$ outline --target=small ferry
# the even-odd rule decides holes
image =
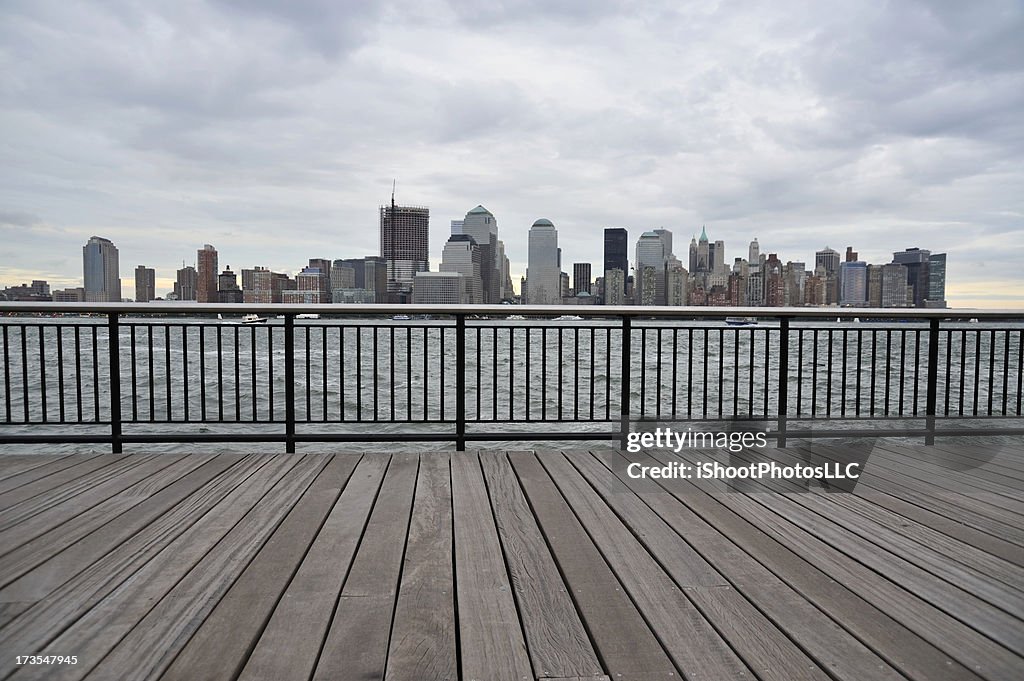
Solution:
[[[296,315],[296,319],[305,319],[309,320],[314,319],[320,319],[320,315],[317,313],[302,313]]]
[[[757,325],[759,320],[755,317],[726,317],[725,324],[733,326],[738,326]]]
[[[563,315],[555,318],[553,321],[582,321],[583,319],[582,317],[575,315]]]
[[[392,320],[399,321],[407,321],[412,319],[409,315],[401,314],[397,314],[392,317]]]
[[[262,324],[268,322],[268,318],[260,316],[256,314],[247,314],[242,317],[242,324]]]

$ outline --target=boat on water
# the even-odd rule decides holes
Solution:
[[[317,313],[303,313],[296,315],[296,319],[320,319],[320,315]]]
[[[583,319],[582,317],[575,315],[563,315],[555,318],[553,321],[582,321]]]
[[[242,324],[262,324],[268,322],[268,318],[260,316],[256,314],[247,314],[242,317]]]
[[[514,315],[510,315],[505,319],[510,320],[525,320],[525,317],[521,315],[517,315],[513,314]]]
[[[724,320],[727,325],[736,326],[757,325],[759,320],[755,317],[728,317]]]
[[[403,314],[393,315],[392,320],[399,321],[404,321],[411,320],[411,316]]]

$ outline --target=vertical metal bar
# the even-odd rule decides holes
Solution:
[[[718,328],[718,334],[719,338],[718,357],[718,408],[717,417],[721,418],[723,414],[723,399],[724,377],[724,329]]]
[[[46,395],[47,382],[46,377],[46,364],[44,343],[45,339],[45,325],[39,325],[38,330],[39,362],[41,419],[44,424],[48,421],[48,415]]]
[[[975,360],[974,373],[973,413],[974,417],[978,415],[978,405],[980,381],[980,375],[981,349],[980,345],[981,337],[981,330],[975,332],[974,355]]]
[[[573,327],[574,343],[574,353],[573,357],[574,375],[574,388],[573,393],[574,415],[574,420],[579,420],[579,366],[580,362],[579,353],[579,327]]]
[[[256,327],[254,325],[250,327],[250,366],[252,399],[252,418],[253,422],[258,421],[257,380],[257,347]],[[326,351],[324,361],[326,364]]]
[[[275,389],[274,384],[274,367],[275,363],[274,358],[273,346],[274,328],[268,325],[266,328],[267,338],[268,378],[268,419],[270,423],[274,422]]]
[[[206,422],[207,418],[206,388],[205,357],[206,351],[205,332],[206,324],[202,322],[199,326],[199,348],[200,366],[199,370],[200,374],[200,417],[202,422]],[[272,389],[272,378],[271,380],[271,391]]]
[[[802,408],[802,377],[803,333],[803,329],[797,329],[798,342],[797,363],[797,382],[796,405],[796,416],[800,417]]]
[[[424,421],[428,421],[428,374],[428,339],[429,331],[427,327],[424,327],[423,332],[423,407]]]
[[[284,323],[285,379],[285,419],[286,453],[294,453],[296,449],[295,435],[296,431],[295,402],[294,330],[294,314],[286,311]]]
[[[733,371],[733,378],[732,395],[733,399],[732,414],[734,418],[738,416],[738,402],[739,362],[739,330],[735,329],[732,335],[733,339],[733,360],[734,364]]]
[[[966,377],[966,342],[967,334],[966,329],[961,329],[960,359],[960,369],[958,415],[963,416],[964,412],[964,397]]]
[[[77,421],[82,423],[83,419],[82,391],[81,372],[81,356],[80,327],[75,324],[74,329],[75,355],[76,406],[77,410]],[[6,392],[8,402],[7,406],[8,420],[10,417],[10,405],[9,401],[10,397],[9,377],[7,374],[7,346],[6,327],[4,327],[5,369],[5,378]]]
[[[406,326],[406,374],[407,392],[407,420],[412,422],[412,329],[412,325]]]
[[[904,397],[905,391],[904,386],[905,376],[906,334],[905,329],[900,329],[900,360],[899,383],[898,412],[899,417],[904,415]]]
[[[546,389],[547,383],[546,368],[547,346],[546,335],[547,337],[547,326],[541,328],[542,333],[541,354],[542,365],[541,370],[542,387],[541,394],[541,420],[546,420]]]
[[[514,421],[514,371],[515,361],[514,344],[515,328],[509,327],[509,383],[509,421]]]
[[[188,374],[187,347],[187,325],[183,324],[181,327],[182,335],[182,358],[183,380],[184,419],[187,423],[190,417],[189,402],[189,393],[188,386],[189,378]]]
[[[302,328],[304,336],[305,354],[305,372],[304,376],[305,390],[305,416],[304,421],[308,423],[312,421],[311,414],[312,410],[311,403],[311,333],[311,326],[303,323]],[[376,382],[376,350],[374,355],[375,365],[374,377]],[[376,395],[375,397],[375,406],[376,404]]]
[[[322,420],[327,423],[328,417],[328,361],[327,326],[321,326],[321,354],[322,394]],[[392,420],[394,420],[394,397],[392,392]],[[393,349],[393,334],[394,330],[392,326],[392,347]],[[392,371],[394,366],[392,349]],[[394,385],[393,375],[392,377],[392,385]],[[254,367],[255,365],[255,353],[254,355]],[[254,417],[255,415],[255,404],[254,406]]]
[[[234,419],[237,423],[241,421],[240,379],[240,341],[239,326],[232,327],[234,344],[233,358],[234,362],[234,387],[235,391],[234,410]],[[308,415],[308,404],[307,406],[307,417]],[[308,374],[307,376],[307,386],[308,384]]]
[[[832,400],[832,392],[831,394],[833,367],[833,329],[829,328],[827,331],[828,343],[828,349],[826,375],[826,417],[831,416]]]
[[[595,340],[596,332],[593,326],[590,329],[590,340],[589,344],[590,360],[589,366],[590,370],[589,391],[589,403],[590,407],[589,420],[593,421],[595,417]]]
[[[343,325],[338,327],[338,344],[339,354],[338,369],[339,391],[339,419],[342,423],[346,420],[345,399],[345,333],[346,327]]]
[[[135,325],[133,324],[128,327],[131,331],[131,421],[138,421],[138,382],[135,375]]]
[[[781,317],[780,323],[779,384],[778,427],[778,446],[784,449],[787,445],[788,386],[789,336],[789,325],[790,321],[788,317]]]
[[[708,330],[705,326],[703,329],[703,340],[702,344],[703,356],[703,364],[702,391],[705,397],[702,401],[702,410],[703,418],[707,420],[708,414],[708,402],[707,398],[708,374],[708,360],[709,356],[708,347]]]
[[[497,422],[498,416],[498,346],[497,342],[498,328],[496,326],[492,328],[492,382],[491,386],[492,392],[492,419]]]
[[[747,416],[753,416],[754,404],[754,364],[756,336],[754,330],[750,328],[749,335],[748,380],[748,393]]]
[[[640,416],[641,420],[645,418],[646,412],[646,336],[647,328],[640,327],[641,341],[640,368]]]
[[[951,363],[953,330],[951,329],[946,332],[946,359],[945,364],[946,370],[945,381],[944,416],[949,416],[951,384],[950,376],[952,364]],[[918,371],[921,365],[917,363]]]
[[[874,416],[875,412],[876,390],[876,362],[877,348],[878,332],[872,329],[871,338],[871,361],[870,384],[870,415]]]
[[[655,384],[656,388],[655,392],[656,416],[659,420],[662,416],[662,382],[661,378],[662,370],[662,327],[656,328],[656,373]]]
[[[840,415],[845,417],[846,413],[847,370],[847,351],[848,329],[842,328],[842,349],[841,372],[841,388]]]
[[[393,324],[389,328],[389,368],[390,384],[388,387],[390,395],[390,421],[395,421],[395,401],[396,385],[395,362],[395,328]],[[325,421],[326,419],[326,409],[325,411]],[[326,380],[326,372],[325,374],[325,382]]]
[[[928,356],[928,366],[926,396],[926,445],[934,445],[937,384],[938,370],[939,318],[932,318],[929,323]]]
[[[770,329],[765,329],[764,358],[764,398],[763,407],[764,417],[767,419],[769,415],[769,399],[770,355]]]
[[[443,422],[446,418],[445,401],[445,370],[446,366],[445,357],[445,333],[446,329],[442,327],[439,330],[439,366],[440,388],[440,418]]]
[[[466,442],[465,437],[466,424],[465,413],[465,354],[465,313],[456,313],[456,424],[456,451],[465,451]]]
[[[120,362],[118,312],[109,312],[108,318],[109,375],[111,434],[112,453],[122,453],[122,432],[120,394]]]
[[[995,342],[995,330],[990,330],[989,339],[989,365],[988,388],[988,394],[987,415],[992,416],[994,384],[994,368],[995,360],[994,356]]]
[[[913,416],[917,417],[919,409],[918,404],[920,361],[920,337],[921,339],[920,329],[915,329],[915,339],[914,343],[915,351],[913,369],[914,373],[913,396],[912,394],[913,406]]]
[[[631,318],[627,315],[623,315],[621,330],[622,335],[621,348],[621,381],[620,414],[621,423],[620,428],[620,446],[622,450],[626,450],[629,430],[630,410],[630,393],[631,329]]]
[[[1017,402],[1016,415],[1020,416],[1022,412],[1022,398],[1024,398],[1024,369],[1024,331],[1020,331],[1018,335],[1017,343],[1018,351],[1017,376]]]
[[[165,385],[166,407],[167,420],[172,421],[171,378],[170,341],[170,325],[164,325],[165,356]]]
[[[678,327],[673,327],[672,374],[672,419],[676,418],[677,414],[678,380],[677,382],[678,366]]]
[[[223,423],[224,419],[223,372],[223,348],[222,327],[218,325],[216,334],[217,340],[217,374],[218,378],[217,382],[218,402],[218,421]]]
[[[1001,403],[1002,403],[1002,409],[1001,413],[1005,416],[1007,413],[1008,391],[1008,380],[1010,367],[1009,362],[1010,345],[1009,340],[1009,329],[1003,331],[1004,342],[1003,359],[1003,383]]]
[[[812,384],[811,407],[811,417],[816,416],[817,410],[817,379],[818,357],[818,328],[812,329]]]
[[[611,327],[606,327],[605,340],[605,353],[606,357],[605,368],[605,404],[606,410],[605,419],[611,421],[610,413],[611,413],[610,401],[611,389],[611,367],[610,363],[611,347]]]
[[[154,355],[153,324],[147,324],[147,352],[148,382],[149,412],[149,419],[151,422],[155,420],[155,402]]]
[[[475,347],[477,360],[475,369],[476,379],[476,420],[479,420],[482,407],[482,362],[480,361],[482,357],[481,351],[482,333],[482,328],[478,325],[475,330],[476,332]]]
[[[860,416],[861,394],[861,381],[862,353],[862,330],[858,328],[857,333],[856,370],[856,392],[855,415]]]
[[[3,345],[4,371],[4,379],[5,415],[5,419],[8,423],[12,421],[11,414],[10,367],[9,338],[8,325],[2,325]],[[81,421],[81,399],[79,393],[79,421]],[[76,325],[76,345],[77,343],[77,331],[78,327]],[[76,371],[76,378],[80,372]]]
[[[94,403],[94,421],[100,422],[100,410],[98,364],[99,366],[98,345],[98,325],[91,325],[93,363],[92,364]],[[27,394],[26,396],[26,422],[27,420]]]
[[[886,330],[885,372],[884,405],[884,415],[889,416],[890,391],[891,364],[892,330]]]
[[[688,336],[687,355],[688,359],[687,376],[687,419],[692,418],[692,396],[693,374],[693,362],[694,358],[693,345],[693,333],[694,329],[688,327]]]
[[[63,347],[63,327],[57,324],[55,327],[57,346],[58,393],[59,407],[59,422],[65,423],[65,389],[64,370]],[[134,372],[134,363],[133,365],[133,374]]]

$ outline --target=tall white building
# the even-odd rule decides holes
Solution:
[[[634,287],[640,293],[636,296],[638,305],[665,305],[667,301],[666,294],[666,266],[671,253],[667,248],[671,241],[671,233],[666,237],[664,233],[668,230],[657,230],[643,233],[637,241],[635,262],[636,266],[636,279]]]
[[[463,274],[465,278],[466,294],[466,304],[479,304],[483,302],[482,294],[481,267],[482,255],[481,250],[473,237],[467,234],[453,234],[449,239],[442,252],[441,272],[457,272]]]
[[[531,304],[560,304],[561,278],[557,237],[557,231],[551,221],[541,218],[534,222],[529,232],[529,241],[526,303]]]
[[[502,265],[498,260],[498,253],[497,222],[493,214],[480,204],[469,211],[462,222],[461,233],[472,237],[476,242],[481,254],[481,264],[482,302],[488,304],[498,304],[501,299],[501,291],[500,272]]]
[[[466,304],[466,278],[460,272],[417,272],[413,278],[412,293],[412,302],[416,304],[449,305]]]

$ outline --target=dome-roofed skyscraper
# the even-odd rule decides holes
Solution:
[[[501,287],[499,276],[502,264],[497,261],[497,224],[493,214],[480,204],[467,213],[462,223],[462,234],[472,237],[480,251],[480,279],[482,287],[482,302],[486,304],[496,304],[501,302]]]
[[[92,236],[83,248],[84,281],[85,297],[86,302],[121,302],[121,284],[119,276],[119,259],[118,250],[110,240],[99,236]]]
[[[541,305],[561,303],[561,276],[557,238],[557,231],[550,220],[542,218],[534,222],[529,232],[529,246],[527,276],[527,303]]]

